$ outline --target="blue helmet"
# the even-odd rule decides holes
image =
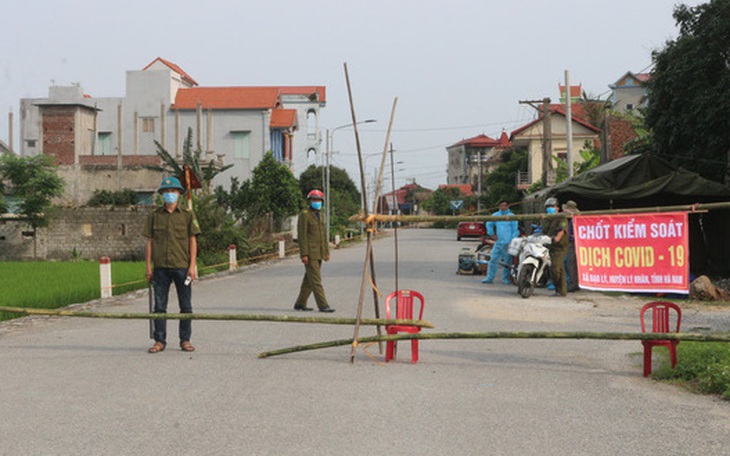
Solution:
[[[162,193],[165,189],[178,189],[181,193],[185,193],[185,188],[181,184],[178,178],[174,177],[167,177],[163,179],[163,181],[158,189],[158,193]]]

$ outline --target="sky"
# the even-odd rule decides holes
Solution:
[[[394,99],[398,98],[390,140],[394,150],[396,187],[412,181],[433,189],[446,182],[447,146],[482,133],[497,139],[503,130],[509,133],[537,117],[534,109],[518,101],[559,97],[558,84],[564,83],[564,71],[569,70],[571,85],[581,84],[587,95],[608,97],[609,85],[628,72],[651,71],[651,53],[678,35],[671,11],[678,2],[659,0],[552,0],[257,0],[176,0],[129,0],[113,2],[94,0],[41,1],[27,0],[5,5],[3,26],[0,30],[0,112],[15,112],[15,148],[19,137],[19,99],[46,97],[50,85],[80,84],[86,93],[96,97],[123,97],[126,70],[139,70],[159,56],[177,64],[203,86],[260,85],[325,85],[328,101],[319,123],[323,131],[352,123],[343,66],[347,63],[357,121],[375,118],[376,122],[360,125],[360,142],[369,181],[380,161]],[[332,164],[345,168],[357,184],[360,180],[353,129],[344,127],[333,134]],[[0,140],[8,141],[8,117],[0,120]],[[680,3],[694,6],[703,2],[693,0]]]

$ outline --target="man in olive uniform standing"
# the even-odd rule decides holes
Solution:
[[[298,239],[301,260],[305,267],[305,273],[301,286],[299,295],[293,309],[300,311],[310,311],[314,309],[306,306],[309,296],[314,293],[316,304],[320,312],[335,312],[328,304],[322,284],[321,269],[322,260],[329,261],[330,257],[326,225],[320,212],[325,195],[320,191],[315,189],[309,192],[307,197],[308,203],[308,208],[301,212],[298,219]]]
[[[200,232],[199,224],[190,209],[182,210],[178,205],[178,199],[185,191],[178,179],[174,177],[164,178],[158,190],[164,201],[164,205],[154,210],[150,215],[143,233],[147,239],[146,250],[146,280],[154,280],[155,313],[166,313],[170,286],[174,281],[181,313],[192,313],[190,282],[196,279],[197,236]],[[154,320],[154,345],[149,349],[149,353],[158,353],[164,351],[166,344],[166,320]],[[180,349],[190,353],[196,349],[190,344],[191,332],[191,320],[180,320],[179,327]]]
[[[555,287],[555,293],[553,296],[567,296],[567,283],[564,262],[567,254],[569,241],[567,232],[568,222],[565,217],[547,219],[544,225],[543,232],[552,239],[552,243],[549,249],[550,255],[552,280]],[[552,196],[545,201],[546,213],[551,214],[559,213],[558,200]]]

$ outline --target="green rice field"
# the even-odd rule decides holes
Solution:
[[[98,299],[101,297],[99,264],[97,261],[21,261],[17,262],[0,262],[0,306],[54,309]],[[115,296],[147,287],[144,262],[120,262],[111,263],[113,295]],[[228,269],[228,265],[206,266],[199,264],[199,275],[205,275]],[[0,321],[15,318],[22,315],[0,312]]]
[[[85,302],[100,298],[100,286],[99,263],[94,261],[50,262],[31,261],[27,262],[0,262],[0,306],[43,308],[54,309],[77,303]],[[144,262],[114,262],[112,266],[113,295],[117,295],[146,287]],[[18,316],[14,314],[0,313],[0,321]]]

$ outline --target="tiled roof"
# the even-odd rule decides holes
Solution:
[[[274,109],[271,114],[270,125],[271,128],[285,129],[286,128],[297,127],[296,117],[297,111],[294,109]]]
[[[581,105],[571,105],[571,116],[575,122],[599,134],[601,130],[577,115],[575,107],[576,108]],[[515,136],[539,122],[542,122],[543,115],[541,112],[538,118],[515,130],[511,133],[510,138],[514,138]],[[565,117],[567,117],[564,106],[562,105],[550,105],[551,114],[559,114]]]
[[[182,78],[192,85],[197,87],[198,83],[177,65],[160,57],[155,58],[151,63],[144,67],[142,71],[145,71],[158,61],[169,67],[172,70],[180,74]]]
[[[571,99],[576,98],[580,98],[582,94],[582,85],[578,84],[580,85],[571,85],[570,88],[570,95]],[[565,87],[565,85],[563,85],[559,84],[559,91],[561,99],[564,97]]]
[[[642,82],[646,82],[651,79],[651,74],[649,73],[637,73],[633,75]]]
[[[474,194],[472,190],[472,185],[470,184],[441,184],[440,186],[439,184],[439,189],[452,188],[457,188],[463,195],[467,196],[471,196]]]
[[[182,88],[178,90],[174,103],[170,109],[183,110],[196,109],[199,102],[203,109],[272,109],[277,107],[279,91],[277,87],[197,87],[195,88]]]
[[[483,134],[463,140],[449,147],[452,147],[464,145],[479,148],[507,148],[512,146],[507,135],[503,132],[499,140],[493,139],[488,136]]]

